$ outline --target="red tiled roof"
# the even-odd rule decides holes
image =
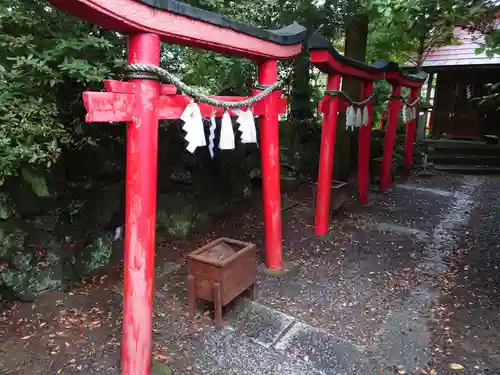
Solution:
[[[470,33],[469,31],[460,27],[456,27],[453,31],[454,37],[460,44],[448,45],[440,47],[433,50],[427,55],[423,67],[465,66],[468,65],[485,65],[500,64],[500,56],[494,56],[493,58],[489,58],[484,54],[476,54],[475,50],[480,46],[477,44],[484,40],[483,34],[479,32]]]

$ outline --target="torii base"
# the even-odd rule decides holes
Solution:
[[[280,277],[285,275],[289,272],[293,270],[298,266],[296,263],[288,261],[283,261],[281,269],[272,269],[266,268],[265,272],[267,276],[274,277]]]

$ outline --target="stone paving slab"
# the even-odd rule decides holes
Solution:
[[[312,364],[316,368],[328,375],[341,374],[349,375],[354,373],[358,373],[360,360],[363,353],[363,349],[343,341],[328,333],[315,328],[297,321],[275,346],[275,348],[286,353],[293,358],[302,360]]]
[[[238,334],[244,335],[256,343],[266,348],[271,347],[285,332],[295,321],[295,318],[276,310],[267,307],[258,303],[251,303],[247,302],[240,303],[244,307],[239,311],[225,316],[225,320],[228,321]]]
[[[230,328],[226,328],[219,331],[204,333],[194,347],[196,358],[195,371],[200,374],[213,375],[320,375],[324,373],[314,368],[310,363],[285,356],[284,354],[272,349],[268,349],[254,342],[243,335],[237,335],[234,329]],[[173,375],[185,375],[185,373],[178,373],[174,371]]]

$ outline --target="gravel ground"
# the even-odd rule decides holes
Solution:
[[[371,193],[369,206],[356,205],[353,192],[343,211],[332,220],[330,234],[322,239],[313,235],[312,191],[307,185],[285,197],[285,203],[298,203],[283,213],[284,252],[286,260],[292,261],[296,266],[282,277],[268,277],[262,263],[263,253],[259,253],[258,298],[254,304],[240,298],[225,309],[225,328],[217,332],[212,326],[210,306],[199,303],[197,317],[192,321],[187,318],[185,254],[212,239],[223,236],[254,242],[261,250],[263,241],[260,196],[239,216],[214,224],[214,230],[184,242],[162,241],[158,253],[154,321],[154,361],[170,365],[174,374],[299,374],[365,375],[380,374],[500,374],[500,254],[499,247],[500,203],[499,180],[493,177],[438,174],[431,178],[413,178],[396,186],[387,194]],[[45,295],[33,304],[14,305],[0,316],[0,374],[118,374],[121,313],[121,272],[119,265],[102,276],[87,280],[68,293],[54,292]]]

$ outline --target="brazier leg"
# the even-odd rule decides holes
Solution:
[[[251,301],[255,301],[256,297],[256,287],[254,283],[248,290],[248,296]]]
[[[192,274],[188,275],[188,303],[189,317],[190,319],[194,318],[195,314],[196,297],[195,278]]]
[[[216,328],[221,328],[222,326],[222,307],[221,288],[220,283],[214,283],[213,286],[214,300],[215,318],[215,322]]]

